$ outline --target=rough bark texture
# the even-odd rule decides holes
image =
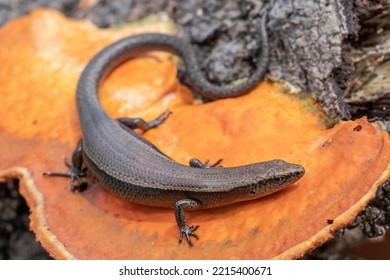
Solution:
[[[356,1],[356,8],[357,14],[360,18],[359,22],[361,26],[359,40],[353,43],[351,52],[356,70],[353,80],[345,93],[345,99],[350,109],[352,116],[357,118],[363,116],[367,116],[369,120],[378,120],[382,122],[384,128],[390,131],[390,32],[390,1],[362,1]]]
[[[267,1],[253,0],[232,1],[224,0],[189,0],[185,1],[165,0],[148,1],[140,0],[34,0],[0,0],[0,25],[12,18],[26,13],[33,8],[44,6],[62,10],[66,15],[77,18],[88,18],[101,27],[117,25],[155,13],[164,11],[174,19],[179,29],[179,35],[192,43],[196,50],[202,68],[207,78],[216,83],[229,83],[248,76],[256,66],[256,56],[260,51],[259,22],[264,12],[264,4],[269,5],[268,23],[269,37],[271,48],[269,75],[293,83],[309,94],[313,93],[331,117],[336,120],[367,115],[372,119],[382,120],[384,125],[390,132],[389,107],[389,97],[380,97],[389,92],[390,15],[390,1],[386,0],[371,1],[325,0],[271,0]],[[46,258],[37,253],[15,253],[14,249],[28,239],[19,231],[28,229],[27,220],[22,217],[23,223],[18,219],[27,213],[22,201],[3,183],[0,187],[0,204],[8,210],[1,211],[0,234],[0,258]],[[357,218],[351,226],[359,228],[368,236],[377,236],[383,234],[390,224],[389,205],[390,190],[387,185],[382,187],[376,198]],[[309,255],[310,258],[325,258],[329,244],[316,251],[316,255]],[[31,245],[33,249],[28,252],[35,252],[36,245]],[[22,215],[19,211],[25,210]]]
[[[348,119],[349,115],[342,97],[353,70],[349,53],[349,46],[345,43],[346,39],[356,33],[354,21],[351,11],[352,7],[339,1],[288,1],[290,2],[274,0],[271,8],[269,28],[273,31],[273,53],[270,71],[272,75],[289,81],[307,91],[314,92],[317,99],[328,112],[330,116],[336,119]]]

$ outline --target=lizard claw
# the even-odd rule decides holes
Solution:
[[[185,226],[180,229],[180,232],[179,243],[181,243],[183,238],[183,235],[185,235],[188,243],[191,246],[193,246],[193,244],[190,237],[191,236],[196,237],[194,238],[199,239],[199,236],[193,232],[200,227],[198,226],[200,225],[195,225],[197,226]]]
[[[83,182],[81,178],[86,176],[86,167],[82,170],[75,168],[65,157],[64,161],[65,165],[69,168],[67,172],[44,172],[43,175],[48,176],[54,176],[69,177],[70,179],[71,191],[75,192],[77,191],[81,192],[85,190],[87,185],[85,182]],[[75,184],[76,180],[78,184]]]

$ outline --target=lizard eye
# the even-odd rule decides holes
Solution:
[[[279,177],[275,178],[275,182],[280,185],[284,184],[285,180],[285,178],[281,176],[282,177]]]

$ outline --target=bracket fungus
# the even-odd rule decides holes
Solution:
[[[305,176],[284,191],[253,201],[218,208],[188,212],[189,221],[202,224],[198,231],[201,237],[191,248],[185,244],[178,245],[178,234],[172,210],[137,205],[123,200],[107,192],[92,177],[88,190],[82,193],[71,193],[68,178],[44,178],[43,171],[64,170],[63,157],[69,158],[76,143],[81,136],[75,104],[75,89],[79,75],[90,58],[104,46],[127,35],[145,32],[171,32],[170,23],[152,23],[145,25],[133,25],[111,30],[100,30],[87,21],[76,21],[50,10],[37,10],[26,16],[11,21],[0,30],[0,60],[2,64],[0,70],[1,96],[0,109],[4,114],[0,121],[0,181],[19,177],[21,194],[25,197],[31,210],[31,227],[46,250],[56,259],[286,259],[297,258],[333,237],[333,233],[349,224],[375,195],[380,185],[389,178],[390,146],[389,134],[364,118],[353,121],[340,122],[331,127],[327,124],[326,117],[312,101],[291,93],[278,83],[265,81],[249,94],[238,98],[221,100],[204,104],[196,103],[188,90],[177,82],[175,61],[168,55],[157,53],[159,60],[146,56],[127,62],[114,71],[102,85],[100,99],[107,112],[113,117],[134,116],[151,119],[168,108],[174,113],[163,125],[142,135],[176,161],[186,164],[191,157],[214,161],[223,157],[223,166],[235,166],[278,158],[303,165],[306,170]]]

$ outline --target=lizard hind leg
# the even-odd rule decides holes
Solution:
[[[117,120],[121,125],[131,130],[138,129],[142,130],[142,132],[145,132],[150,129],[158,126],[165,122],[168,118],[169,116],[172,112],[168,110],[166,110],[158,116],[158,117],[151,121],[147,122],[141,118],[129,118],[125,117],[119,118]]]
[[[224,167],[219,165],[222,161],[224,159],[220,159],[215,162],[212,164],[210,164],[208,159],[204,162],[202,163],[199,159],[193,158],[189,161],[189,166],[199,168],[207,168],[220,167]]]
[[[82,140],[79,141],[72,155],[72,160],[71,164],[65,157],[64,160],[65,165],[69,168],[67,172],[44,172],[43,175],[46,176],[50,176],[54,177],[58,176],[63,177],[69,177],[70,179],[71,191],[76,191],[80,192],[86,190],[87,186],[86,182],[83,182],[82,178],[86,176],[86,168],[81,167],[83,163],[82,152]],[[76,183],[77,180],[77,185]]]
[[[165,122],[168,118],[172,112],[168,110],[166,110],[153,120],[148,122],[141,118],[129,118],[125,117],[116,119],[119,123],[122,128],[140,141],[152,148],[158,152],[169,158],[168,156],[163,153],[155,146],[151,143],[147,141],[139,135],[138,134],[133,132],[134,129],[139,129],[143,132],[145,132],[150,129],[158,126]]]

